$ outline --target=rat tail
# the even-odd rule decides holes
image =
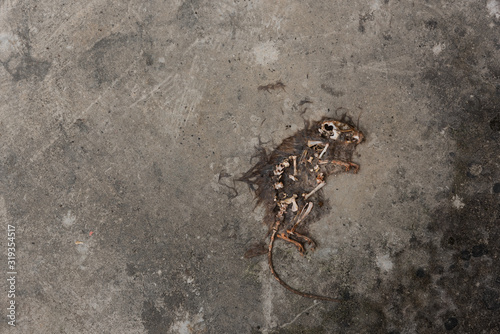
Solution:
[[[302,292],[291,287],[286,283],[282,280],[276,272],[273,265],[272,258],[272,253],[274,241],[281,221],[276,221],[272,232],[268,250],[268,261],[270,269],[275,279],[284,287],[288,290],[294,293],[303,297],[310,298],[316,300],[320,300],[334,302],[342,302],[343,300],[328,297],[324,296],[320,296],[312,294]]]

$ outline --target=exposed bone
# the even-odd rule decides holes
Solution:
[[[274,184],[274,188],[277,189],[282,189],[284,187],[282,182],[278,182]]]
[[[288,159],[284,159],[284,161],[279,164],[275,166],[274,173],[274,175],[281,175],[283,173],[284,169],[290,166],[290,162],[289,164]]]
[[[292,202],[296,200],[294,199],[298,197],[297,196],[295,193],[293,196],[285,199],[280,202],[286,204],[287,204],[287,205],[292,203]]]
[[[314,141],[308,140],[307,145],[310,147],[312,147],[316,145],[323,144],[323,145],[325,144],[321,141]]]
[[[345,132],[341,130],[339,132],[339,125],[343,124],[337,121],[330,121],[328,122],[324,122],[320,128],[318,129],[321,134],[327,136],[331,139],[335,140],[339,137],[340,133],[341,132]],[[333,130],[327,130],[326,127],[327,125],[333,128],[331,129]]]
[[[296,216],[294,217],[298,219],[297,220],[294,225],[289,232],[294,233],[297,227],[307,216],[311,211],[313,207],[313,203],[312,202],[308,202],[302,209],[300,213]]]
[[[339,136],[341,134],[337,131],[333,130],[333,135],[330,136],[330,139],[336,140]]]
[[[290,179],[292,179],[294,181],[298,181],[298,180],[295,176],[291,175],[288,175]]]
[[[321,153],[318,158],[321,159],[324,154],[328,148],[329,146],[329,144],[327,143]]]
[[[312,191],[307,194],[303,194],[305,200],[306,200],[315,193],[319,190],[324,186],[326,185],[326,182],[321,182],[323,183],[318,184]]]
[[[293,165],[294,171],[293,175],[296,175],[297,174],[297,170],[296,165],[297,167],[296,158],[298,157],[294,156],[290,156],[289,158],[293,160]]]
[[[286,211],[288,207],[288,204],[286,204],[282,202],[282,203],[279,204],[280,208],[279,212],[277,213],[276,218],[280,219],[280,221]]]
[[[305,163],[307,156],[307,150],[304,150],[301,155],[299,162],[300,163]]]
[[[298,221],[294,224],[297,225],[300,221],[304,220],[311,211],[313,207],[313,203],[312,202],[308,202],[304,207],[299,215]]]
[[[297,198],[297,196],[295,193],[292,197],[288,198],[285,199],[280,202],[287,205],[292,204],[292,212],[294,212],[298,211],[298,206],[295,199]]]

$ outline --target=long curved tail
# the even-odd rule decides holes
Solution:
[[[294,293],[303,297],[319,300],[334,302],[344,302],[340,299],[331,298],[329,297],[316,295],[302,292],[291,287],[281,279],[274,269],[272,259],[272,254],[273,246],[276,234],[280,225],[280,221],[276,221],[271,237],[268,250],[268,261],[270,269],[275,279],[283,286],[288,290]]]

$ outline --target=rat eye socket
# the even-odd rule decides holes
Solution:
[[[324,128],[326,129],[324,130],[331,131],[335,128],[331,125],[327,124],[325,124]]]

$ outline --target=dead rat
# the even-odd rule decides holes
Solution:
[[[246,182],[255,193],[257,204],[265,204],[265,214],[264,221],[269,227],[270,240],[266,250],[259,246],[252,247],[244,254],[247,258],[267,253],[270,270],[278,282],[288,290],[304,297],[321,300],[338,302],[342,300],[301,292],[291,287],[280,278],[274,269],[272,259],[272,253],[275,237],[291,243],[296,246],[301,255],[306,251],[304,245],[308,244],[313,251],[315,243],[307,234],[306,223],[314,218],[312,212],[318,214],[323,203],[321,195],[321,188],[326,185],[326,180],[329,175],[350,171],[357,173],[359,166],[351,161],[352,155],[357,145],[363,141],[364,137],[361,131],[346,122],[343,116],[340,121],[325,118],[311,124],[306,123],[306,127],[292,136],[287,138],[269,154],[261,147],[259,161],[238,180]]]

